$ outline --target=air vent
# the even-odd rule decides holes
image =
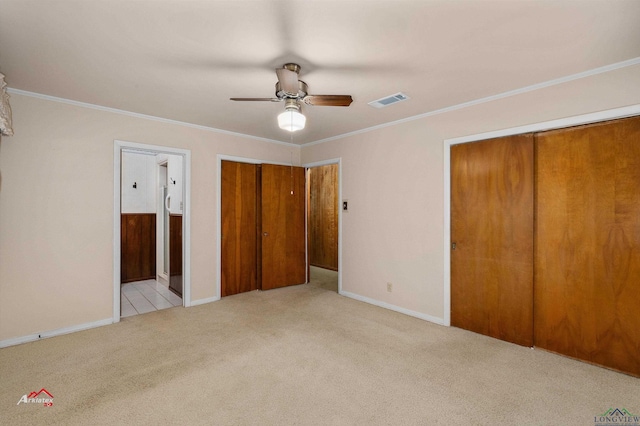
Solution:
[[[382,108],[398,102],[403,101],[410,99],[411,98],[400,92],[393,95],[367,103],[371,106],[377,108]]]

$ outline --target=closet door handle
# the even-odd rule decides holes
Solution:
[[[165,209],[168,211],[170,211],[170,194],[167,194],[166,198],[165,199]]]

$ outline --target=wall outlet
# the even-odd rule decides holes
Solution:
[[[392,290],[393,284],[389,282],[387,282],[387,290],[388,292],[392,292]]]

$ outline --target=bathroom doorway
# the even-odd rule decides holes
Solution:
[[[189,220],[189,184],[190,158],[189,151],[184,150],[115,141],[114,158],[114,272],[114,323],[121,318],[178,306],[189,306],[190,288],[188,262]]]

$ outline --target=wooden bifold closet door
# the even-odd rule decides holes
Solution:
[[[261,290],[265,290],[306,283],[305,201],[305,170],[301,167],[283,166],[279,165],[263,164],[261,178],[261,210],[262,246],[261,250],[262,282]]]
[[[640,189],[640,117],[451,146],[451,240],[455,245],[451,252],[451,323],[455,326],[523,345],[537,347],[631,374],[640,375]]]
[[[305,168],[265,164],[260,165],[228,161],[222,161],[221,250],[221,297],[258,289],[267,290],[306,282],[305,203]]]
[[[530,134],[513,136],[472,143],[451,146],[451,325],[529,347],[533,344],[533,175],[533,138]]]
[[[221,293],[222,297],[258,289],[258,272],[257,268],[258,242],[257,233],[259,232],[258,225],[258,171],[256,164],[222,161],[222,174],[221,234]]]
[[[552,351],[640,376],[640,117],[536,134],[537,163],[535,275],[535,345]]]

